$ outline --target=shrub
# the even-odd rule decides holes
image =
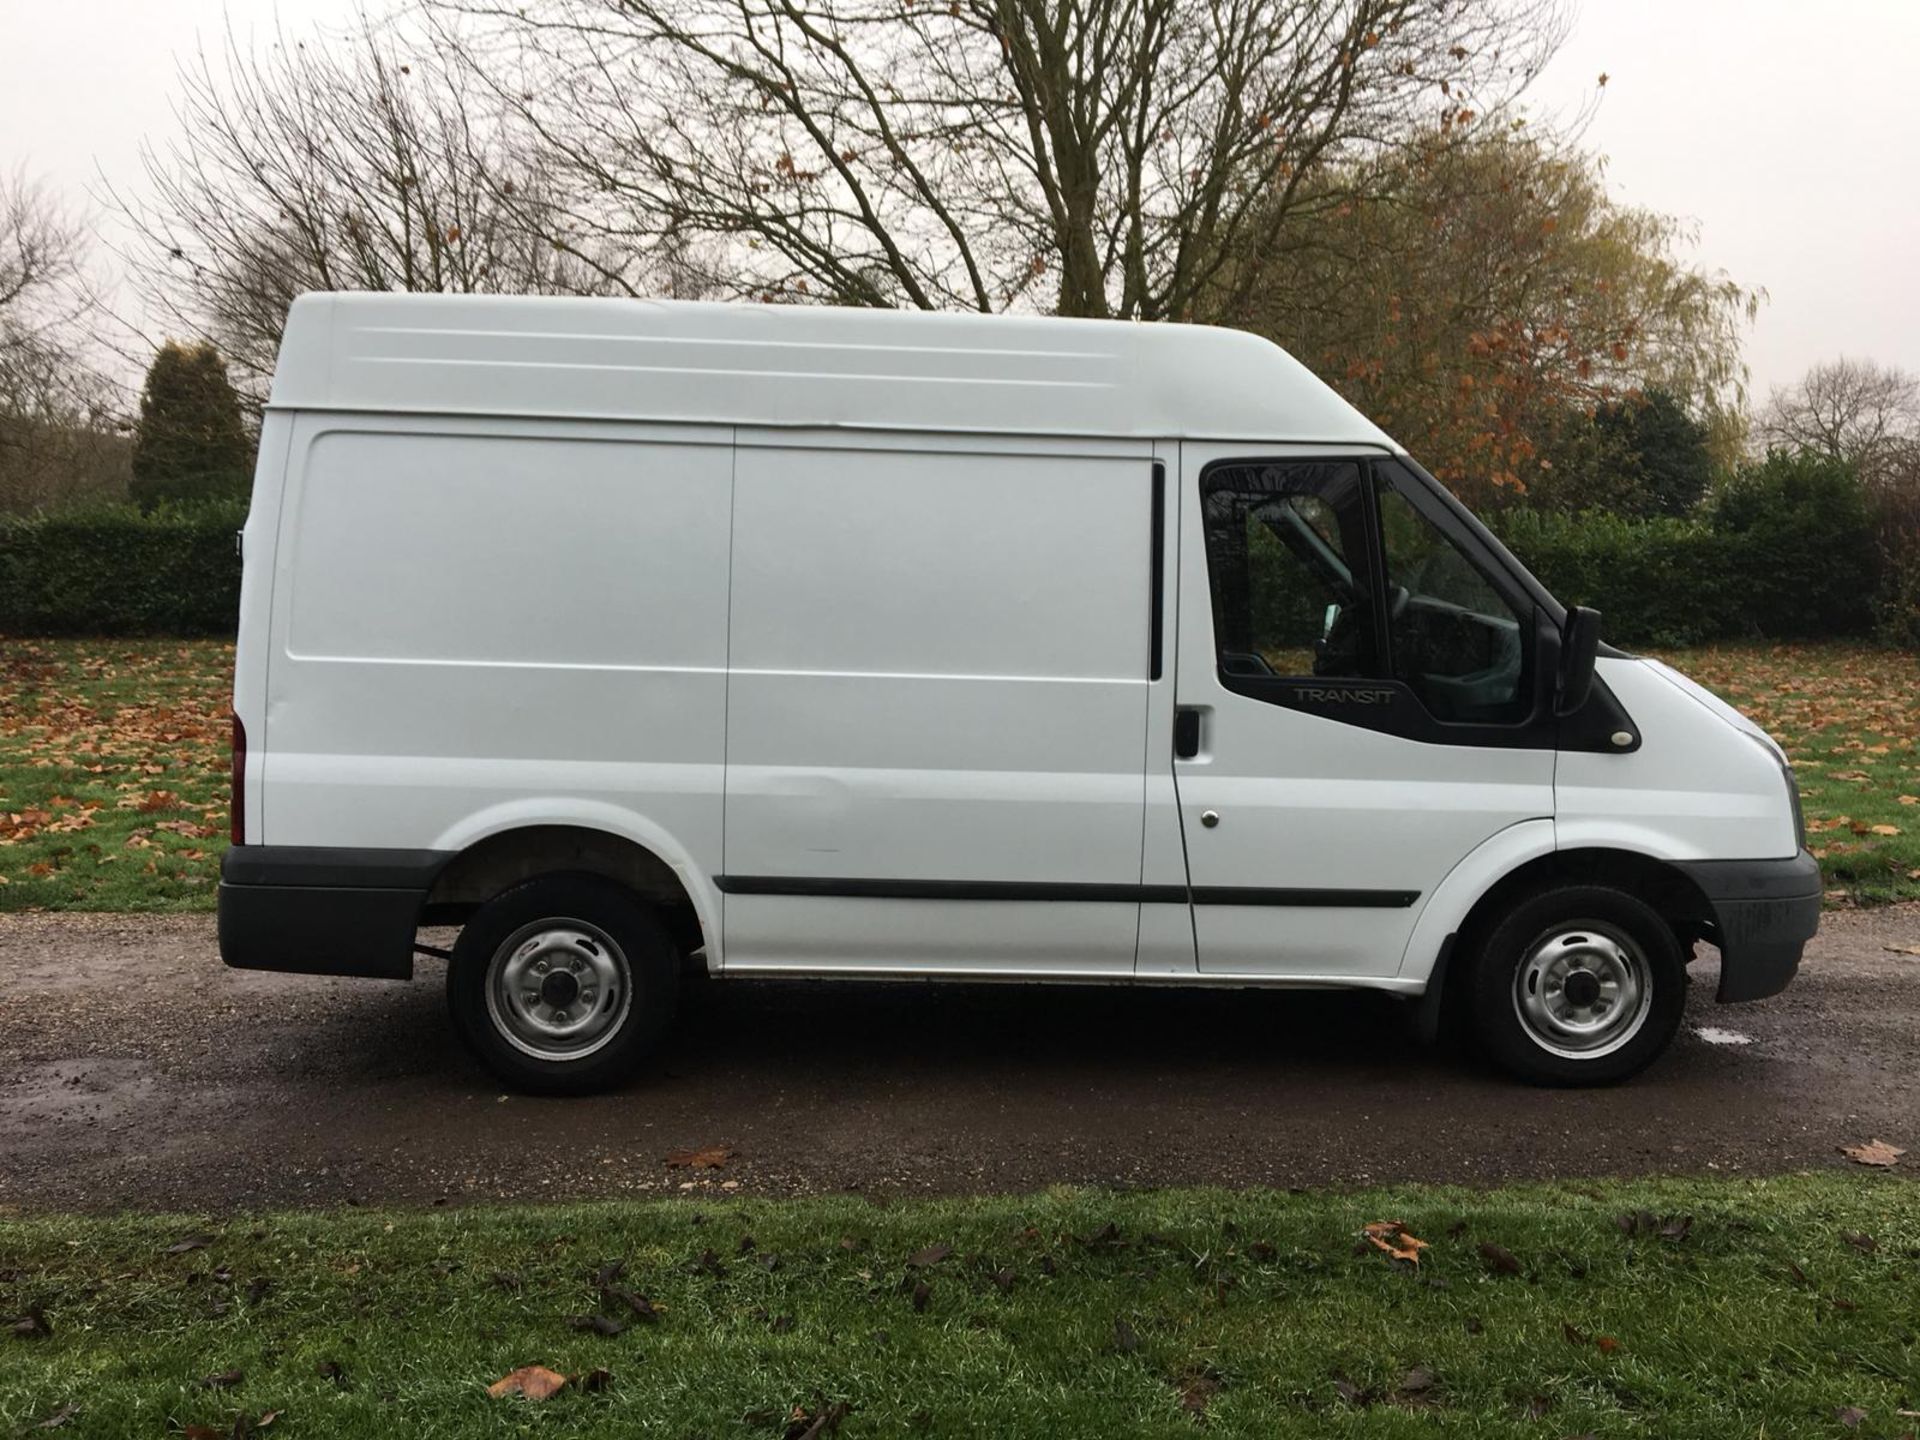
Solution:
[[[1734,542],[1740,565],[1739,579],[1747,626],[1770,638],[1864,635],[1872,626],[1879,566],[1872,511],[1864,488],[1850,465],[1823,456],[1774,450],[1760,463],[1743,468],[1713,501],[1708,516],[1714,529]]]
[[[161,347],[149,369],[142,392],[131,458],[131,496],[146,510],[172,503],[243,498],[247,491],[254,451],[224,360],[212,346],[204,343],[188,347],[170,342]]]
[[[245,503],[227,502],[165,508],[146,514],[131,506],[0,520],[0,632],[23,634],[230,636],[236,631],[241,567],[234,534],[245,522]]]

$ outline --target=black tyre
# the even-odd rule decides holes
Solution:
[[[1672,930],[1656,911],[1629,893],[1599,884],[1563,884],[1530,893],[1485,931],[1469,977],[1468,1008],[1476,1040],[1499,1065],[1532,1083],[1571,1086],[1615,1083],[1640,1072],[1666,1049],[1681,1021],[1686,985],[1684,958]]]
[[[608,1088],[626,1079],[656,1044],[672,1016],[677,996],[679,957],[671,937],[652,910],[620,886],[598,876],[568,873],[535,878],[503,893],[474,913],[456,942],[447,977],[449,1008],[464,1042],[497,1075],[514,1088],[544,1094],[581,1094]]]

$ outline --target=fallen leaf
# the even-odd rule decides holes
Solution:
[[[46,1338],[52,1333],[50,1323],[46,1318],[43,1307],[34,1306],[8,1324],[9,1331],[15,1338],[26,1339]]]
[[[201,1235],[193,1235],[185,1238],[168,1247],[164,1253],[171,1255],[178,1255],[204,1248],[213,1243],[212,1237]]]
[[[789,1415],[786,1428],[783,1432],[782,1440],[819,1440],[823,1436],[837,1433],[852,1408],[848,1402],[840,1401],[823,1407],[817,1412],[811,1412],[799,1405],[795,1405]]]
[[[699,1148],[671,1152],[664,1159],[669,1169],[721,1169],[737,1154],[732,1148],[724,1145],[713,1145]]]
[[[1887,952],[1901,955],[1920,956],[1920,945],[1890,946],[1883,947]]]
[[[1604,1354],[1611,1355],[1620,1349],[1621,1342],[1612,1336],[1602,1335],[1595,1342],[1597,1348]]]
[[[613,1377],[609,1370],[602,1368],[596,1368],[580,1376],[575,1382],[580,1389],[589,1393],[598,1393],[605,1390],[611,1384]]]
[[[1519,1275],[1522,1268],[1517,1258],[1503,1247],[1491,1242],[1482,1241],[1477,1247],[1479,1255],[1495,1273],[1509,1275]]]
[[[517,1393],[530,1400],[546,1400],[569,1384],[568,1377],[544,1366],[532,1365],[516,1369],[488,1387],[488,1395],[496,1399]]]
[[[1898,827],[1883,823],[1873,825],[1869,827],[1872,834],[1886,837],[1897,836],[1904,832]]]
[[[1218,1373],[1208,1367],[1195,1372],[1191,1372],[1175,1381],[1180,1391],[1180,1403],[1183,1410],[1198,1420],[1204,1421],[1209,1403],[1225,1383]]]
[[[1011,1293],[1017,1278],[1016,1273],[1011,1267],[1003,1267],[994,1274],[993,1279],[995,1284],[1003,1294]]]
[[[647,1297],[620,1286],[609,1285],[602,1288],[601,1292],[604,1302],[625,1305],[638,1320],[650,1323],[658,1320],[661,1310]]]
[[[41,1430],[50,1430],[65,1427],[79,1412],[77,1405],[67,1404],[36,1424],[33,1428]]]
[[[1418,1266],[1420,1259],[1420,1252],[1428,1247],[1428,1243],[1411,1235],[1401,1221],[1376,1221],[1363,1226],[1363,1235],[1367,1241],[1394,1261],[1402,1261]]]
[[[916,1268],[928,1268],[951,1256],[953,1248],[950,1244],[940,1243],[926,1247],[910,1256],[906,1262],[908,1266]]]
[[[1362,1407],[1371,1404],[1373,1398],[1370,1392],[1359,1386],[1342,1373],[1337,1371],[1332,1375],[1336,1392],[1346,1404]]]
[[[1849,1405],[1836,1408],[1834,1412],[1834,1419],[1847,1429],[1857,1429],[1868,1416],[1868,1412],[1858,1407]]]
[[[1116,1318],[1114,1325],[1114,1349],[1121,1354],[1132,1354],[1138,1349],[1139,1341],[1137,1334],[1128,1322],[1123,1318]]]
[[[1845,1243],[1865,1253],[1875,1253],[1878,1248],[1877,1242],[1868,1234],[1856,1232],[1843,1232],[1841,1237]]]
[[[206,1376],[199,1383],[205,1389],[227,1389],[239,1385],[244,1379],[244,1373],[236,1368]]]
[[[1865,1144],[1841,1148],[1842,1154],[1859,1164],[1876,1167],[1892,1167],[1905,1152],[1903,1148],[1893,1146],[1876,1138]]]
[[[623,1333],[625,1328],[621,1323],[606,1315],[596,1313],[592,1314],[575,1315],[568,1318],[568,1324],[577,1331],[595,1333],[605,1337],[615,1337]]]
[[[930,1299],[930,1285],[924,1280],[916,1283],[912,1292],[911,1301],[913,1310],[917,1313],[925,1313]]]
[[[1432,1388],[1436,1382],[1436,1378],[1431,1371],[1422,1366],[1416,1366],[1406,1371],[1399,1384],[1398,1391],[1402,1396],[1421,1396]]]

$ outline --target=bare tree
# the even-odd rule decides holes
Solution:
[[[1020,305],[1068,314],[1163,319],[1233,306],[1209,294],[1252,273],[1230,262],[1311,204],[1337,206],[1341,197],[1305,182],[1325,166],[1392,144],[1413,119],[1497,106],[1535,73],[1561,34],[1556,0],[845,0],[427,0],[443,41],[558,165],[574,231],[630,252],[670,246],[704,284],[744,296],[991,311]]]
[[[0,178],[0,510],[27,510],[59,501],[125,490],[126,441],[113,432],[115,393],[85,358],[84,321],[94,305],[84,279],[85,227],[23,169]]]
[[[1770,445],[1809,450],[1851,463],[1868,483],[1877,485],[1896,469],[1910,469],[1920,444],[1920,378],[1899,369],[1844,357],[1812,367],[1795,385],[1774,389],[1757,428],[1760,439]]]
[[[592,293],[614,288],[619,264],[602,245],[560,241],[561,216],[542,166],[510,148],[470,100],[465,68],[446,65],[417,34],[361,15],[345,35],[303,42],[282,34],[264,51],[244,45],[230,30],[220,50],[199,52],[181,71],[177,137],[143,153],[150,199],[113,196],[138,238],[129,263],[151,307],[171,328],[213,340],[234,364],[237,382],[257,399],[270,373],[288,305],[302,291],[354,289],[475,292]]]

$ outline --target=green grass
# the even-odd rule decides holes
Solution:
[[[232,645],[203,641],[0,639],[0,911],[31,908],[127,911],[207,910],[214,905],[219,859],[227,844]]]
[[[227,745],[233,647],[206,641],[0,640],[0,908],[146,911],[211,909],[227,828]],[[1920,897],[1920,656],[1857,645],[1725,646],[1670,655],[1672,662],[1743,709],[1787,745],[1800,774],[1813,844],[1836,898],[1868,902]]]
[[[1768,1180],[1665,1181],[1467,1191],[1410,1188],[1351,1194],[1055,1192],[1039,1196],[875,1204],[849,1197],[382,1214],[353,1211],[230,1219],[58,1218],[0,1221],[0,1312],[43,1306],[51,1336],[0,1339],[0,1433],[15,1433],[73,1404],[72,1434],[151,1435],[280,1410],[272,1435],[782,1436],[795,1413],[847,1403],[843,1435],[1119,1436],[1789,1436],[1843,1434],[1839,1407],[1865,1410],[1859,1436],[1904,1434],[1920,1395],[1920,1187],[1894,1177],[1849,1172]],[[573,1329],[569,1316],[631,1313],[597,1295],[593,1272],[614,1259],[661,1316],[611,1337]],[[596,1392],[574,1385],[545,1402],[488,1398],[487,1384],[526,1364],[611,1376]],[[1361,1242],[1362,1224],[1388,1218],[1431,1243],[1416,1271]],[[1692,1222],[1679,1238],[1621,1227],[1634,1211]],[[1517,1273],[1500,1273],[1482,1244],[1510,1254]],[[937,1245],[952,1253],[915,1268],[909,1257]],[[209,1243],[177,1255],[168,1247],[195,1234]],[[201,1382],[233,1370],[242,1378],[221,1389]]]

